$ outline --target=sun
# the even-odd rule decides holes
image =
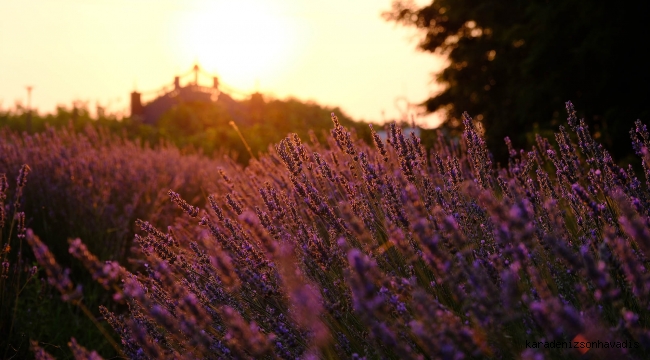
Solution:
[[[286,68],[291,59],[292,43],[292,34],[286,21],[261,1],[247,0],[235,1],[206,1],[201,8],[186,12],[181,19],[176,34],[179,60],[184,64],[198,62],[207,70],[224,76],[235,86],[249,86],[261,78],[266,78]]]

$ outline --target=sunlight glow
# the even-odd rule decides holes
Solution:
[[[293,47],[290,25],[280,16],[274,14],[262,1],[248,0],[216,1],[205,2],[201,9],[185,12],[176,30],[178,55],[181,63],[189,64],[197,62],[208,71],[214,72],[239,86],[250,86],[261,78],[265,78],[288,68]]]

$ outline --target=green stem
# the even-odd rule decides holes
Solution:
[[[251,149],[238,128],[234,121],[230,121],[229,123],[235,130],[244,144],[252,160],[253,159],[255,158],[253,154]]]
[[[88,317],[107,340],[111,346],[115,349],[120,356],[125,357],[125,355],[118,344],[97,320],[90,310],[79,300],[72,301],[72,303],[80,308],[84,314]]]

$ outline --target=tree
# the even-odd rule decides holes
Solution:
[[[547,1],[543,0],[438,0],[419,8],[411,0],[393,1],[392,10],[383,14],[386,20],[421,29],[426,34],[419,44],[419,49],[448,57],[448,65],[435,79],[446,86],[443,91],[423,102],[429,112],[443,110],[446,114],[445,127],[456,131],[461,127],[460,116],[466,110],[484,126],[489,147],[502,160],[505,153],[503,138],[509,135],[516,147],[525,147],[533,132],[544,132],[555,128],[565,116],[564,101],[572,100],[597,137],[607,145],[619,159],[633,151],[627,146],[614,146],[629,143],[628,132],[636,119],[650,120],[650,101],[647,88],[650,83],[650,66],[639,50],[647,46],[648,1],[609,2],[586,0]]]

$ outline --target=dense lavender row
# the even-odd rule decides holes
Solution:
[[[70,237],[81,237],[87,240],[92,249],[104,259],[124,260],[134,233],[134,221],[139,218],[145,218],[157,224],[172,222],[176,213],[166,206],[166,188],[180,189],[182,195],[193,201],[202,201],[204,192],[218,191],[211,182],[217,175],[220,162],[195,154],[182,154],[176,147],[164,144],[153,147],[123,138],[102,130],[87,127],[85,132],[78,133],[68,128],[57,130],[50,128],[46,132],[29,135],[0,129],[0,173],[5,173],[9,179],[14,179],[23,164],[28,164],[32,170],[23,194],[23,210],[27,216],[27,226],[42,234],[49,243],[61,243],[59,254],[67,253],[66,239]]]
[[[650,194],[632,170],[618,167],[604,149],[592,139],[583,120],[576,119],[571,103],[567,103],[569,132],[562,127],[556,137],[557,147],[540,137],[531,152],[510,149],[510,159],[506,167],[496,168],[469,115],[464,120],[466,129],[460,142],[441,137],[428,154],[415,136],[406,137],[397,126],[391,126],[386,144],[375,135],[375,150],[355,140],[332,115],[335,126],[327,144],[306,144],[293,135],[278,143],[275,153],[252,162],[244,171],[224,171],[216,181],[222,190],[209,196],[206,208],[197,207],[172,190],[169,199],[186,212],[185,223],[177,222],[163,231],[144,220],[137,221],[143,235],[134,237],[141,251],[142,267],[132,273],[112,262],[100,263],[79,239],[70,242],[69,252],[86,265],[95,279],[114,292],[114,300],[128,304],[128,315],[119,315],[102,308],[104,316],[121,338],[123,354],[131,358],[445,358],[574,358],[586,352],[589,358],[646,358],[650,353],[649,310]],[[69,299],[77,296],[68,275],[52,260],[46,246],[29,230],[25,235],[51,282]],[[650,135],[641,123],[631,132],[634,149],[641,158],[646,179],[650,179]],[[583,348],[547,348],[555,340],[567,345],[582,344]]]
[[[150,146],[89,127],[83,132],[76,132],[70,128],[52,129],[33,135],[0,129],[0,335],[0,358],[16,357],[20,358],[28,355],[28,343],[22,334],[41,334],[37,340],[63,345],[84,326],[66,304],[62,304],[40,285],[40,274],[36,274],[32,265],[33,258],[24,241],[25,227],[31,228],[40,235],[61,263],[72,267],[78,279],[92,280],[68,253],[67,238],[82,237],[101,259],[126,261],[139,218],[145,218],[156,225],[170,223],[183,212],[167,201],[166,189],[171,187],[179,190],[184,197],[195,202],[204,201],[204,193],[220,190],[211,181],[219,175],[219,167],[231,160],[215,160],[196,154],[184,154],[174,147],[166,144]],[[101,297],[111,298],[91,283],[85,285],[85,301],[97,315]],[[94,328],[77,338],[84,341],[94,338],[101,340],[101,334],[91,334]]]

